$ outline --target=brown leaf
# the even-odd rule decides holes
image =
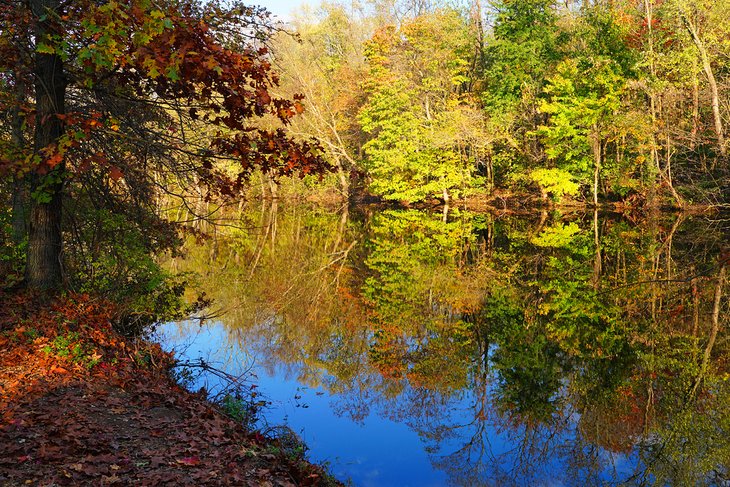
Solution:
[[[109,173],[111,178],[116,181],[120,179],[124,176],[122,172],[118,167],[114,166],[113,165],[110,169]]]
[[[68,370],[62,367],[54,365],[51,368],[50,373],[55,374],[68,374],[69,372]]]

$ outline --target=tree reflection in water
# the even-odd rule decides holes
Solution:
[[[284,366],[302,384],[325,388],[334,396],[334,411],[359,423],[374,413],[405,424],[418,433],[434,467],[446,471],[453,485],[605,484],[624,483],[712,484],[728,480],[730,418],[728,380],[727,222],[709,217],[663,215],[632,221],[616,215],[543,213],[526,216],[502,216],[453,211],[445,222],[443,215],[411,210],[325,210],[263,203],[261,209],[242,210],[240,218],[247,230],[230,230],[215,241],[216,251],[190,244],[187,259],[173,262],[178,269],[208,270],[199,283],[227,312],[223,319],[232,340],[246,341],[264,367]]]

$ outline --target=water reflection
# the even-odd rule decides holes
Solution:
[[[176,269],[200,271],[202,287],[227,311],[221,325],[228,343],[256,357],[257,364],[272,376],[327,394],[328,412],[363,428],[382,428],[375,418],[406,427],[418,437],[402,447],[426,452],[432,471],[416,473],[408,462],[378,464],[409,476],[457,485],[714,484],[728,481],[729,442],[727,300],[728,223],[720,217],[674,215],[647,216],[636,222],[616,215],[540,213],[528,217],[452,212],[448,216],[413,210],[329,210],[264,204],[241,212],[242,229],[229,231],[206,246],[190,245],[187,258],[170,262]],[[371,458],[403,432],[395,428],[372,446]],[[342,471],[364,486],[370,482],[354,468]],[[307,430],[325,427],[313,416]],[[384,485],[390,477],[383,475],[373,484]]]

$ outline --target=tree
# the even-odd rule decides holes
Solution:
[[[493,37],[485,48],[485,77],[486,87],[483,96],[488,111],[513,110],[521,103],[538,93],[551,66],[558,58],[558,37],[560,33],[557,24],[558,17],[553,0],[531,0],[519,2],[506,0],[493,3],[496,13],[493,31]]]
[[[274,31],[264,10],[233,3],[229,7],[217,2],[125,0],[100,3],[92,1],[31,0],[27,3],[5,3],[0,9],[0,27],[5,55],[0,62],[0,72],[6,80],[14,73],[28,78],[16,79],[15,86],[35,86],[21,97],[2,96],[5,110],[20,109],[25,115],[25,124],[33,134],[33,146],[25,151],[8,143],[0,158],[3,175],[29,175],[32,199],[26,284],[34,288],[58,288],[62,281],[62,205],[69,186],[86,170],[105,169],[118,192],[133,191],[126,173],[146,174],[145,183],[169,185],[173,174],[189,174],[224,195],[237,195],[251,170],[256,167],[279,174],[307,173],[324,169],[316,143],[292,141],[282,129],[268,130],[256,126],[254,121],[268,114],[286,125],[294,115],[304,110],[299,97],[290,100],[274,97],[269,90],[278,83],[263,43]],[[218,168],[215,162],[234,159],[238,169],[231,175]],[[187,135],[198,133],[205,127],[213,127],[210,137],[196,139]],[[28,45],[15,33],[25,29],[34,33]],[[159,176],[162,168],[153,164],[164,164],[167,181]]]
[[[509,172],[516,172],[532,165],[543,157],[542,150],[533,132],[545,118],[538,111],[538,98],[543,88],[546,78],[560,59],[560,44],[563,36],[555,1],[549,0],[507,1],[501,0],[492,3],[494,14],[492,34],[488,38],[482,54],[484,67],[482,79],[478,89],[485,110],[498,132],[503,134],[494,151],[498,163],[495,170],[502,173],[499,178],[510,176]]]
[[[579,61],[567,60],[559,65],[555,76],[550,79],[546,91],[549,98],[540,105],[541,112],[550,115],[548,124],[540,127],[539,131],[546,143],[546,152],[549,158],[560,161],[569,174],[573,174],[580,182],[587,182],[587,174],[592,165],[593,173],[591,186],[594,206],[598,205],[599,178],[604,156],[606,141],[612,126],[612,117],[620,105],[620,96],[625,81],[611,59],[584,59]]]
[[[448,202],[451,192],[468,186],[472,175],[475,150],[469,155],[464,144],[471,134],[461,134],[452,122],[454,115],[464,119],[460,111],[469,103],[466,92],[471,80],[472,34],[465,19],[456,10],[444,9],[412,19],[398,28],[391,26],[380,29],[366,45],[365,53],[369,71],[363,87],[368,97],[357,115],[362,130],[370,136],[363,148],[366,156],[365,165],[372,179],[371,190],[384,198],[412,202],[435,196]]]
[[[720,106],[720,96],[717,82],[713,68],[712,54],[708,46],[714,44],[721,44],[721,39],[726,38],[729,32],[723,27],[730,10],[726,2],[710,2],[699,0],[678,0],[674,2],[682,24],[689,35],[693,44],[696,48],[698,57],[709,84],[711,95],[711,102],[714,127],[717,139],[718,150],[723,157],[727,154],[724,129]],[[708,19],[706,32],[701,31],[702,27],[698,21],[702,16]]]
[[[583,16],[573,29],[573,43],[566,49],[571,54],[556,66],[553,74],[547,78],[539,111],[548,116],[546,123],[541,124],[537,132],[542,138],[548,160],[579,183],[590,183],[593,205],[597,206],[602,173],[605,165],[608,143],[619,137],[618,128],[627,82],[634,68],[635,60],[625,43],[623,29],[617,24],[614,12],[600,5],[583,10]]]
[[[344,195],[349,195],[349,176],[362,170],[359,154],[362,150],[363,134],[357,123],[357,111],[364,97],[359,85],[361,79],[365,74],[363,44],[371,34],[371,19],[361,18],[356,11],[347,9],[341,5],[323,4],[314,17],[304,12],[294,20],[297,38],[285,31],[276,37],[275,52],[277,61],[282,65],[282,87],[289,93],[303,93],[307,98],[307,110],[293,122],[292,130],[303,135],[313,135],[323,147],[327,158],[338,170],[340,189]]]
[[[723,23],[722,2],[691,2],[683,1],[661,2],[644,0],[639,10],[640,19],[636,19],[629,41],[642,59],[637,84],[647,96],[648,111],[651,117],[651,128],[646,171],[653,179],[650,183],[656,186],[663,184],[669,189],[678,206],[683,206],[683,199],[698,189],[696,185],[675,189],[675,182],[696,180],[708,172],[703,156],[710,154],[712,158],[722,150],[705,127],[707,123],[714,128],[717,141],[723,138],[722,123],[718,124],[719,105],[716,101],[720,95],[715,74],[722,73],[722,53]],[[702,83],[704,70],[709,86],[709,100],[705,99]],[[713,106],[711,117],[707,117],[705,106]],[[693,38],[691,31],[698,35]]]

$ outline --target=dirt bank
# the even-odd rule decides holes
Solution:
[[[112,305],[84,296],[72,296],[50,300],[26,294],[0,294],[0,485],[249,485],[253,486],[336,485],[320,467],[306,462],[301,453],[255,431],[247,431],[200,395],[191,393],[177,385],[167,374],[174,359],[149,341],[126,339],[113,331],[109,321]]]

